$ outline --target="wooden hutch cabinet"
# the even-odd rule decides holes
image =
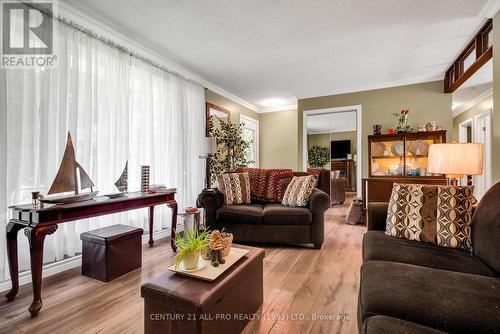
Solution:
[[[388,202],[392,191],[393,183],[409,183],[446,185],[446,179],[444,175],[436,174],[432,174],[427,171],[428,161],[428,149],[431,144],[442,143],[446,143],[446,130],[440,131],[402,133],[400,134],[368,135],[368,178],[364,178],[362,188],[364,205],[365,209],[368,202]]]

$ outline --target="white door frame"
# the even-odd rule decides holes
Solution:
[[[362,150],[362,105],[353,105],[351,106],[344,106],[340,107],[309,110],[303,112],[303,171],[307,170],[308,153],[307,132],[307,116],[313,115],[330,114],[352,111],[356,111],[356,119],[357,153],[356,170],[356,186],[357,196],[360,197],[362,193],[362,179],[363,167],[362,163],[363,159]]]
[[[475,134],[474,124],[474,120],[473,118],[469,118],[458,124],[460,125],[458,127],[459,133],[459,137],[458,142],[461,143],[467,143],[467,129],[469,125],[471,128],[471,139],[473,143],[475,140],[474,134]],[[467,183],[467,176],[462,177],[462,184],[466,185]]]
[[[251,117],[240,114],[239,115],[239,120],[240,124],[243,123],[248,124],[253,123],[256,125],[255,130],[254,128],[256,134],[255,145],[255,156],[256,154],[255,161],[255,167],[259,167],[259,157],[260,153],[259,146],[260,145],[259,141],[260,133],[259,135],[259,130],[260,126],[259,121]]]
[[[477,136],[481,131],[481,129],[478,129],[479,123],[478,119],[489,116],[489,138],[486,138],[486,142],[484,146],[485,152],[484,150],[485,157],[484,174],[486,174],[485,181],[485,186],[484,193],[492,186],[492,128],[492,108],[478,114],[474,116],[473,127],[473,141],[475,142],[479,141]]]
[[[469,118],[458,124],[460,125],[458,126],[459,132],[459,140],[458,138],[459,143],[467,143],[467,128],[470,124],[472,130],[472,134],[471,135],[472,141],[474,141],[474,135],[475,131],[474,126],[474,122],[473,118]]]

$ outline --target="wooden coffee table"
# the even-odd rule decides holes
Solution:
[[[214,333],[221,334],[240,333],[262,304],[263,300],[263,269],[264,249],[240,245],[233,246],[250,250],[243,257],[214,281],[205,281],[170,272],[165,273],[142,286],[141,295],[144,299],[144,325],[145,333],[181,333],[185,334],[198,333]]]

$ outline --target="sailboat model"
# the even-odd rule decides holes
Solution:
[[[59,170],[48,192],[49,196],[51,194],[67,192],[74,192],[74,194],[67,195],[56,197],[48,197],[40,200],[45,203],[58,204],[65,204],[89,200],[93,198],[97,195],[98,191],[93,191],[94,184],[90,179],[88,175],[79,163],[75,159],[75,153],[70,133],[68,131],[68,134],[65,151],[63,157]],[[90,188],[91,192],[80,193],[80,189],[87,189]],[[79,173],[80,182],[78,182],[78,175]]]
[[[128,159],[121,175],[118,180],[114,184],[121,193],[123,193],[127,192],[128,188]]]

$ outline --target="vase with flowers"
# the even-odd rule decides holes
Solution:
[[[410,110],[408,109],[401,109],[399,113],[394,113],[392,114],[398,118],[398,123],[397,132],[400,133],[408,132],[412,129],[408,126],[408,117]]]

